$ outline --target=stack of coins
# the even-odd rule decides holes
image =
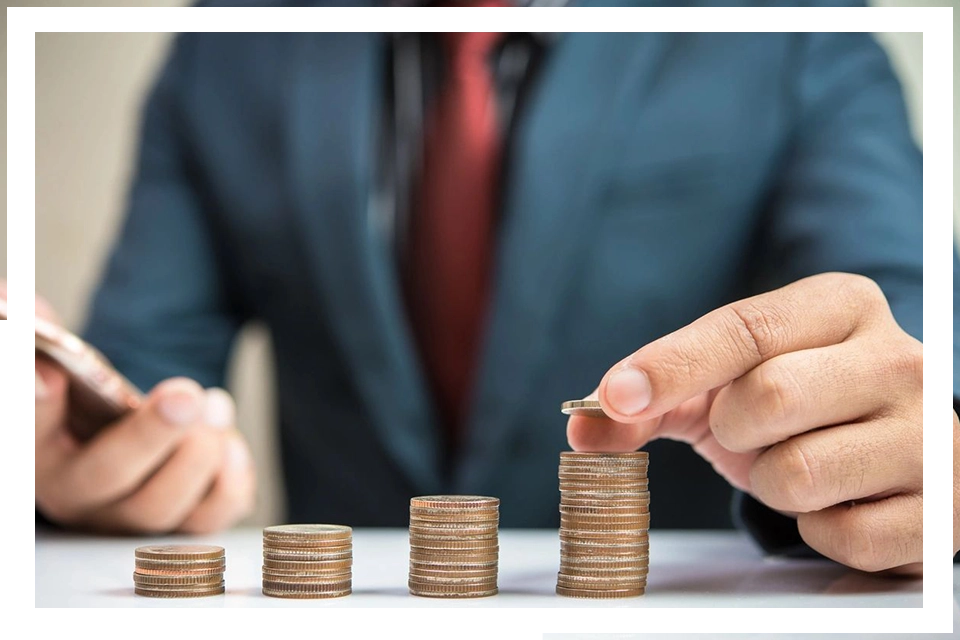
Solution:
[[[556,590],[559,595],[586,598],[610,598],[639,596],[644,593],[648,571],[649,549],[649,496],[647,476],[648,456],[647,452],[603,453],[562,452],[560,457],[559,480],[561,497],[560,514],[561,561]]]
[[[419,596],[449,598],[483,597],[497,594],[498,552],[499,499],[491,497],[450,495],[452,496],[427,496],[412,498],[410,505],[410,565],[408,586],[411,594]]]
[[[156,545],[139,547],[135,551],[135,571],[133,575],[136,595],[152,597],[197,597],[224,594],[225,551],[223,547],[207,545]]]
[[[352,530],[349,526],[322,524],[295,524],[266,527],[263,531],[262,591],[264,595],[285,598],[328,598],[349,595],[352,590]]]

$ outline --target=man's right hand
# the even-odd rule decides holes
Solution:
[[[221,389],[204,390],[196,382],[183,378],[170,379],[156,386],[136,411],[99,432],[92,440],[81,444],[67,430],[67,377],[58,366],[40,358],[36,359],[36,506],[43,515],[58,524],[99,531],[124,533],[209,532],[229,527],[252,510],[255,488],[254,468],[249,450],[235,426],[235,408],[231,397]],[[49,316],[49,307],[38,299],[37,314]]]

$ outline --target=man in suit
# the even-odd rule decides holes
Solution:
[[[909,133],[899,87],[882,51],[868,34],[186,34],[179,37],[145,108],[140,154],[125,225],[94,302],[87,335],[136,385],[152,390],[143,408],[81,447],[64,435],[64,381],[54,369],[38,362],[37,511],[65,525],[138,531],[206,531],[230,525],[250,506],[253,472],[222,383],[231,342],[242,324],[259,319],[271,330],[276,357],[281,449],[290,521],[337,522],[359,526],[404,526],[410,496],[432,492],[500,495],[505,527],[549,527],[557,524],[556,464],[561,449],[632,450],[645,445],[650,454],[655,528],[744,527],[771,553],[821,553],[858,569],[918,572],[922,546],[921,156]],[[594,390],[612,420],[561,417],[558,404]]]

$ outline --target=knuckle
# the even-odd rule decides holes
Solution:
[[[813,457],[802,445],[793,440],[789,440],[776,446],[763,455],[768,459],[765,467],[775,480],[765,484],[774,488],[766,500],[770,507],[797,512],[807,512],[816,509],[819,489],[817,478],[817,467]]]
[[[770,362],[756,369],[756,382],[753,397],[756,411],[764,423],[774,423],[781,424],[788,420],[794,409],[801,401],[802,393],[795,375],[786,368]]]
[[[728,308],[730,313],[729,318],[742,343],[746,345],[752,351],[752,355],[759,356],[760,360],[765,360],[773,354],[778,352],[788,339],[787,332],[787,323],[782,311],[774,305],[766,303],[762,304],[747,300],[731,304]]]
[[[886,298],[880,286],[873,279],[860,274],[842,273],[835,274],[837,290],[858,306],[872,309],[887,305]]]
[[[892,378],[899,384],[909,384],[922,388],[923,378],[923,345],[911,337],[909,340],[905,340],[902,346],[895,347],[886,351],[885,364],[884,368]]]
[[[180,450],[191,458],[205,462],[213,466],[221,460],[225,446],[225,439],[223,433],[207,428],[198,428],[190,431],[180,443]]]
[[[890,556],[881,540],[879,534],[875,528],[867,527],[852,527],[847,527],[839,534],[835,551],[837,560],[846,565],[865,572],[877,572],[891,567]]]

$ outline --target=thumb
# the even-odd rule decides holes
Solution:
[[[698,395],[684,402],[669,412],[656,418],[630,423],[618,422],[610,418],[573,415],[568,419],[567,432],[569,445],[576,451],[619,452],[635,451],[654,439],[665,438],[696,444],[709,429],[709,407],[716,392]],[[583,399],[596,401],[599,393],[595,391]]]

